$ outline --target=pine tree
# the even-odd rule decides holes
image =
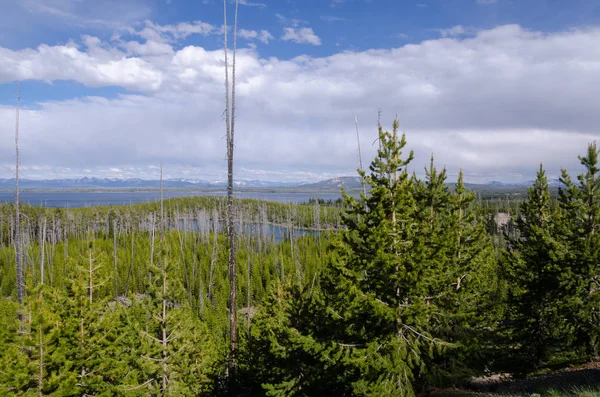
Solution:
[[[37,394],[38,382],[36,379],[36,370],[35,359],[32,357],[35,353],[35,341],[32,339],[30,325],[28,321],[23,322],[17,318],[17,313],[24,310],[19,303],[0,298],[0,314],[1,312],[0,322],[0,395],[22,395],[26,393]],[[30,315],[27,319],[31,319]]]
[[[444,320],[439,322],[435,334],[439,338],[451,343],[453,347],[428,360],[428,369],[424,379],[427,383],[439,386],[461,383],[482,373],[489,362],[490,354],[488,346],[491,336],[490,327],[494,325],[498,315],[495,297],[498,293],[497,282],[497,271],[493,244],[486,232],[485,220],[479,215],[476,205],[476,193],[465,189],[462,170],[451,194],[445,188],[445,173],[436,174],[433,161],[427,174],[428,184],[438,186],[433,190],[439,190],[438,220],[439,225],[430,239],[429,249],[436,253],[439,263],[433,277],[437,277],[436,292],[431,294],[436,296],[437,313]]]
[[[508,247],[502,260],[508,288],[507,297],[507,314],[506,325],[511,333],[510,340],[516,350],[510,359],[513,372],[534,371],[554,356],[569,343],[569,325],[566,321],[564,314],[567,309],[564,304],[565,291],[561,280],[568,278],[568,269],[565,265],[567,250],[557,232],[556,222],[558,213],[552,208],[549,188],[543,167],[541,164],[534,184],[528,191],[528,199],[520,207],[520,216],[516,219],[517,236],[507,235]]]
[[[339,345],[322,339],[331,324],[322,315],[325,309],[318,291],[310,292],[310,284],[304,287],[290,283],[286,286],[277,281],[271,288],[264,304],[253,319],[250,339],[242,340],[239,381],[243,386],[242,391],[258,393],[262,391],[269,396],[310,396],[330,394],[341,396],[351,395],[352,388],[347,379],[345,361],[348,357],[349,350]]]
[[[361,376],[351,380],[355,393],[362,395],[410,395],[414,393],[412,382],[415,370],[422,365],[422,357],[446,344],[430,334],[427,328],[433,307],[429,304],[430,288],[429,270],[421,262],[425,254],[418,238],[420,223],[418,219],[420,210],[415,195],[415,180],[409,177],[406,167],[413,158],[413,153],[402,159],[402,150],[406,144],[405,136],[398,138],[398,123],[396,119],[392,134],[380,128],[378,153],[370,167],[371,174],[362,176],[371,187],[370,196],[357,201],[345,196],[350,209],[344,221],[348,229],[338,247],[339,257],[327,270],[322,285],[326,306],[332,308],[332,321],[340,331],[338,335],[334,334],[332,339],[353,350],[350,363]]]
[[[402,150],[406,144],[405,136],[398,138],[398,121],[392,133],[379,129],[379,153],[370,166],[371,175],[358,171],[371,188],[369,196],[362,195],[359,201],[344,194],[348,210],[343,222],[347,228],[335,244],[335,251],[324,271],[318,289],[296,287],[270,298],[263,312],[253,322],[253,349],[260,345],[264,366],[273,361],[280,370],[265,374],[265,386],[271,395],[310,395],[305,391],[317,388],[336,390],[336,395],[393,396],[410,396],[415,394],[415,383],[421,384],[428,370],[425,365],[454,344],[447,341],[450,321],[464,322],[458,315],[450,313],[462,301],[454,296],[463,294],[471,282],[463,279],[463,288],[456,285],[459,276],[474,269],[482,261],[476,254],[477,260],[455,261],[456,246],[452,227],[455,214],[452,197],[445,183],[445,171],[438,172],[432,164],[426,171],[426,182],[421,182],[408,174],[407,166],[413,157],[412,151],[406,158],[402,158]],[[479,225],[476,233],[484,230]]]
[[[560,226],[562,234],[566,237],[569,247],[569,252],[567,269],[570,273],[564,275],[562,288],[567,292],[570,303],[569,313],[573,315],[572,324],[576,325],[577,343],[585,349],[588,357],[594,359],[598,358],[600,323],[600,236],[598,232],[600,226],[600,168],[598,162],[598,149],[595,142],[588,146],[587,155],[578,157],[586,172],[577,176],[578,184],[573,183],[566,170],[562,170],[561,182],[563,186],[559,191],[559,202],[562,213]]]
[[[129,389],[143,388],[147,394],[165,396],[195,396],[209,390],[214,379],[216,349],[214,340],[209,334],[205,324],[198,319],[189,305],[186,292],[180,280],[172,277],[177,267],[171,263],[169,242],[161,236],[159,265],[151,268],[153,282],[147,287],[147,296],[140,297],[140,302],[134,303],[133,307],[141,307],[133,312],[141,310],[145,313],[145,318],[136,317],[127,321],[134,325],[132,330],[140,336],[140,342],[136,347],[140,354],[140,367],[145,379],[139,386],[129,385]]]

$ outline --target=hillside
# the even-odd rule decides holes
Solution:
[[[303,184],[299,186],[304,189],[327,190],[338,190],[342,188],[342,187],[348,190],[362,189],[361,177],[356,176],[342,176],[344,177],[339,177],[325,180],[314,183],[308,184]]]

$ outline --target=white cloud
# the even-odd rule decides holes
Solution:
[[[245,39],[257,39],[266,44],[268,44],[269,41],[274,39],[273,35],[269,32],[266,30],[261,30],[260,32],[253,30],[240,29],[238,32],[239,36]]]
[[[284,24],[282,25],[287,25],[291,26],[295,28],[301,25],[305,25],[308,24],[308,21],[303,20],[295,18],[289,18],[281,14],[277,13],[275,15],[279,23]]]
[[[525,30],[514,24],[474,33],[473,38],[446,37],[398,48],[339,53],[321,58],[302,56],[291,59],[261,58],[256,50],[243,49],[238,52],[238,84],[236,158],[240,179],[267,170],[265,178],[284,179],[288,171],[317,176],[353,173],[358,164],[355,145],[354,116],[359,118],[365,163],[373,155],[377,109],[382,108],[384,126],[388,127],[397,112],[401,127],[408,135],[408,146],[417,150],[414,167],[419,173],[432,151],[439,166],[446,165],[453,176],[462,167],[470,181],[530,179],[542,160],[552,176],[563,166],[573,170],[587,142],[600,138],[600,113],[596,89],[600,84],[600,29],[574,30],[549,34]],[[0,47],[0,83],[22,79],[48,80],[74,80],[91,87],[118,86],[145,93],[108,99],[96,97],[46,102],[23,110],[21,121],[21,147],[23,165],[83,174],[86,169],[97,171],[118,168],[129,177],[163,161],[174,173],[188,171],[196,177],[225,175],[225,149],[223,121],[223,53],[193,46],[178,49],[165,42],[126,43],[125,49],[86,35],[80,48],[73,44],[15,51]],[[13,147],[14,108],[0,105],[0,172],[9,177]],[[27,96],[27,82],[22,88]]]
[[[253,2],[246,0],[239,0],[239,4],[241,5],[255,7],[260,7],[265,8],[268,6],[264,3],[257,2]]]
[[[184,39],[193,34],[197,34],[205,36],[212,34],[218,33],[221,31],[211,24],[200,21],[194,21],[190,23],[186,22],[170,25],[159,25],[147,20],[145,23],[145,27],[139,32],[130,29],[131,32],[147,40],[162,41],[175,41]]]
[[[284,35],[280,38],[285,41],[292,41],[296,43],[317,45],[315,46],[321,45],[321,40],[314,32],[312,28],[301,28],[285,27],[284,30]]]
[[[149,40],[142,44],[136,41],[121,42],[121,46],[124,47],[128,52],[128,54],[139,55],[146,57],[168,55],[174,54],[173,48],[168,44]]]
[[[452,27],[443,29],[438,29],[434,30],[439,33],[441,37],[457,37],[471,35],[473,35],[478,31],[473,28],[469,27],[465,27],[461,25],[457,25]]]
[[[258,37],[258,32],[254,30],[251,30],[241,29],[238,31],[238,35],[243,38],[246,39],[253,39]]]
[[[261,30],[259,35],[258,38],[262,42],[267,44],[270,40],[274,40],[274,36],[269,32],[266,30]]]
[[[63,45],[55,46],[41,45],[36,49],[27,49],[16,51],[0,47],[0,83],[17,80],[40,80],[44,81],[63,80],[73,80],[90,87],[119,86],[134,90],[151,91],[159,90],[164,75],[145,59],[137,57],[127,57],[121,52],[113,48],[105,49],[100,44],[100,40],[85,35],[84,40],[87,46],[87,51],[83,51],[71,45]]]

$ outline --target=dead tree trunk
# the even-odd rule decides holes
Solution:
[[[117,222],[115,218],[113,221],[113,272],[115,296],[115,299],[117,299],[119,295],[118,294],[118,282],[117,259]]]
[[[154,261],[153,262],[154,254],[155,234],[155,226],[156,222],[155,218],[155,214],[153,211],[152,215],[152,219],[151,240],[150,261],[150,269],[154,268],[153,267]],[[149,279],[149,284],[151,281],[151,272],[150,270],[148,275]]]
[[[161,395],[167,395],[168,375],[168,365],[167,361],[168,357],[167,317],[167,257],[165,251],[164,219],[163,204],[163,178],[162,163],[161,161],[160,178],[160,194],[161,224],[161,234],[162,270],[162,301],[161,303],[162,307],[160,320],[161,324],[161,342],[162,350],[161,354],[162,364],[162,378]]]
[[[246,307],[247,313],[246,312],[247,320],[247,329],[248,339],[250,339],[251,319],[251,314],[250,310],[251,304],[251,273],[252,263],[251,258],[252,246],[251,241],[252,243],[252,238],[249,234],[248,238],[247,249],[247,309]]]
[[[20,210],[19,187],[19,167],[20,167],[18,142],[19,136],[19,124],[20,102],[20,81],[18,85],[17,103],[16,112],[15,139],[16,166],[15,175],[15,247],[16,269],[17,293],[19,305],[23,303],[24,291],[24,287],[22,263],[20,220]]]
[[[213,209],[213,241],[211,259],[209,270],[209,279],[207,295],[208,299],[212,302],[212,289],[214,281],[214,268],[217,260],[218,248],[218,223],[219,221],[217,209]]]
[[[135,253],[134,249],[135,247],[135,233],[133,228],[132,226],[131,235],[131,261],[128,273],[125,290],[125,295],[123,296],[127,296],[129,291],[129,285],[134,267]]]
[[[89,292],[89,297],[90,305],[93,301],[93,290],[94,286],[93,281],[93,271],[95,270],[93,266],[92,254],[92,250],[91,245],[94,243],[90,243],[89,254],[89,266],[88,270],[89,274],[89,288],[88,286]]]
[[[198,309],[199,307],[198,313],[202,319],[204,304],[204,285],[202,267],[202,263],[198,264],[198,245],[202,244],[201,237],[199,232],[194,241],[193,253],[194,257],[194,271],[195,273],[194,278],[198,278]]]
[[[364,172],[363,167],[361,150],[359,133],[358,120],[356,116],[355,117],[355,122],[357,138],[358,153],[359,159],[359,165],[361,173]],[[363,195],[367,196],[366,195],[366,187],[364,178],[362,178],[363,191]]]
[[[230,375],[234,375],[235,362],[237,339],[237,300],[236,291],[237,287],[236,276],[235,233],[233,199],[233,167],[235,124],[236,60],[237,30],[237,25],[239,4],[239,0],[236,0],[235,7],[233,38],[232,84],[231,87],[231,106],[230,108],[229,85],[229,75],[227,35],[227,0],[224,0],[224,41],[226,104],[225,117],[226,122],[227,148],[228,182],[227,209],[227,224],[229,243],[229,259],[230,297],[230,352],[229,363]]]
[[[164,233],[164,218],[163,197],[163,165],[161,160],[160,167],[160,224],[161,238]]]
[[[40,253],[40,283],[44,285],[44,256],[45,250],[46,228],[46,218],[44,217],[42,222],[42,230],[40,234],[40,247],[39,245]]]
[[[163,280],[162,291],[162,311],[160,319],[161,321],[161,340],[162,350],[161,354],[162,362],[162,383],[161,394],[165,396],[167,392],[168,376],[168,365],[167,361],[168,357],[168,347],[167,324],[167,274],[166,267],[165,258],[163,258],[162,275]]]

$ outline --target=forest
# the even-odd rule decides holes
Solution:
[[[563,169],[558,197],[552,197],[542,165],[526,200],[500,208],[481,200],[464,186],[462,172],[451,188],[445,170],[436,168],[433,157],[421,179],[409,170],[414,153],[406,151],[406,137],[399,134],[397,120],[391,133],[379,127],[379,149],[367,171],[358,170],[367,190],[358,200],[344,193],[343,203],[282,204],[249,200],[234,200],[236,321],[231,330],[231,278],[228,254],[231,242],[227,229],[227,200],[214,197],[179,198],[138,205],[65,209],[22,206],[17,219],[14,204],[0,205],[0,395],[109,396],[194,396],[198,395],[279,396],[414,396],[466,385],[474,378],[500,374],[522,379],[598,360],[600,292],[600,167],[595,142],[579,159],[585,171],[574,179]],[[498,211],[507,211],[510,221],[498,226]],[[21,273],[14,267],[21,258]]]

